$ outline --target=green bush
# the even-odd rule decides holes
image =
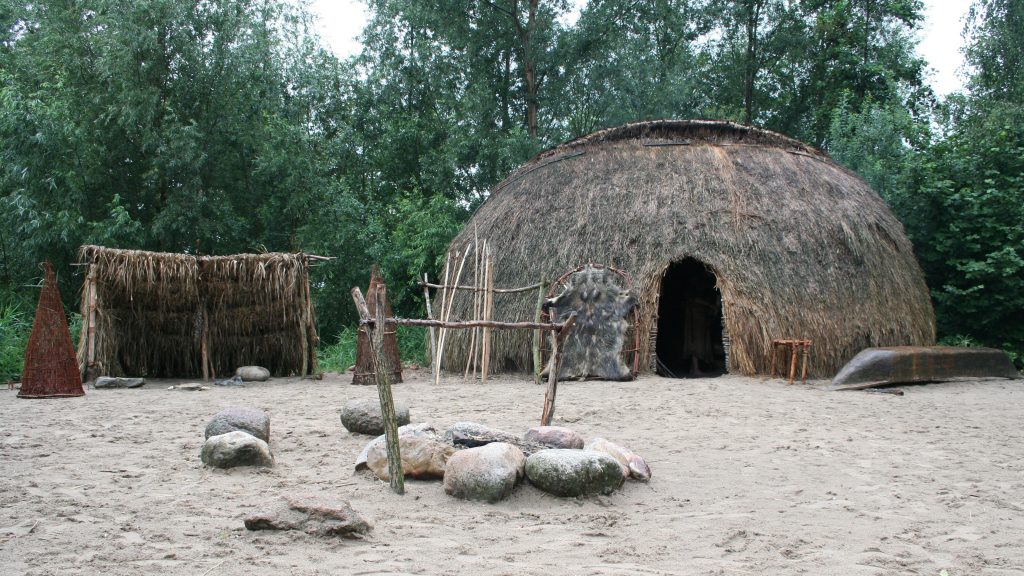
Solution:
[[[32,318],[23,305],[17,302],[0,302],[0,383],[19,379],[21,375],[25,348],[32,328]]]
[[[333,344],[322,346],[318,349],[318,362],[320,370],[326,372],[344,372],[356,362],[357,329],[353,327],[346,327],[339,334],[337,339]],[[426,341],[427,335],[426,328],[399,326],[397,332],[400,357],[404,365],[415,363],[425,367],[429,361]]]
[[[318,361],[319,369],[324,372],[344,372],[355,363],[357,335],[357,330],[346,326],[338,335],[337,339],[333,344],[320,346],[318,350]]]

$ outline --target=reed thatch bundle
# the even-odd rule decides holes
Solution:
[[[750,375],[769,371],[771,339],[796,337],[814,340],[809,369],[814,376],[829,376],[865,346],[926,345],[934,342],[934,317],[924,279],[902,227],[881,198],[857,176],[833,162],[824,153],[776,133],[725,122],[703,121],[652,121],[609,129],[566,143],[538,155],[497,186],[451,246],[452,251],[472,244],[474,231],[491,242],[495,256],[495,286],[513,287],[553,278],[588,261],[612,265],[630,274],[638,291],[641,368],[649,371],[663,275],[671,264],[690,257],[704,263],[715,275],[721,296],[723,317],[731,343],[727,368],[731,372]],[[532,366],[528,331],[504,331],[494,334],[491,363],[499,370],[525,370]],[[535,295],[496,294],[495,318],[508,321],[532,319]],[[466,333],[456,334],[445,353],[445,368],[465,365]],[[470,294],[460,294],[452,318],[471,316]]]
[[[162,377],[190,377],[232,374],[237,366],[255,364],[267,367],[274,375],[309,374],[315,371],[316,328],[308,282],[308,257],[303,254],[272,253],[198,257],[186,255],[82,246],[79,255],[80,262],[88,266],[82,297],[83,327],[79,342],[79,361],[83,368],[91,366],[90,376],[119,375]]]

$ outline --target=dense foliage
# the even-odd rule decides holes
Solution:
[[[80,283],[69,266],[80,243],[203,254],[298,249],[338,257],[314,271],[318,316],[325,340],[334,341],[354,319],[347,288],[366,283],[371,263],[381,263],[398,310],[418,315],[418,291],[410,289],[423,272],[435,273],[448,241],[493,185],[536,152],[561,141],[622,122],[663,117],[704,117],[736,120],[774,129],[821,147],[862,175],[885,196],[908,228],[932,289],[942,336],[1024,351],[1024,213],[1024,117],[1024,4],[1018,0],[976,0],[968,24],[969,91],[938,101],[927,85],[924,64],[913,50],[923,8],[919,0],[589,0],[577,15],[566,0],[366,0],[370,11],[361,53],[342,61],[322,47],[303,3],[285,0],[141,0],[127,4],[111,0],[0,0],[0,293],[2,302],[30,302],[39,260],[56,262],[69,306]],[[20,325],[27,308],[10,303],[0,318],[0,327]]]

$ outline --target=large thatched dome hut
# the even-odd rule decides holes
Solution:
[[[868,346],[933,344],[934,316],[922,274],[903,228],[882,199],[863,181],[819,151],[776,133],[726,122],[702,121],[651,121],[599,131],[540,153],[497,186],[451,245],[453,251],[473,243],[474,235],[488,240],[495,256],[494,285],[499,288],[530,285],[592,261],[617,267],[632,277],[638,299],[641,370],[680,375],[691,371],[698,356],[700,370],[762,375],[770,370],[769,347],[774,338],[811,338],[810,374],[829,377],[860,350]],[[493,335],[491,365],[500,370],[528,370],[532,365],[529,332],[500,330]],[[511,321],[533,319],[536,295],[496,294],[494,319]],[[446,369],[465,365],[467,334],[454,334],[444,353]],[[456,303],[452,318],[472,317],[469,296]]]

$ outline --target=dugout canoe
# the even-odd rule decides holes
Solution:
[[[934,346],[900,346],[892,347],[867,348],[859,353],[845,365],[833,379],[829,389],[836,390],[862,389],[893,384],[939,381],[963,377],[992,378],[1016,378],[1020,377],[1006,353],[999,349],[985,348]]]

